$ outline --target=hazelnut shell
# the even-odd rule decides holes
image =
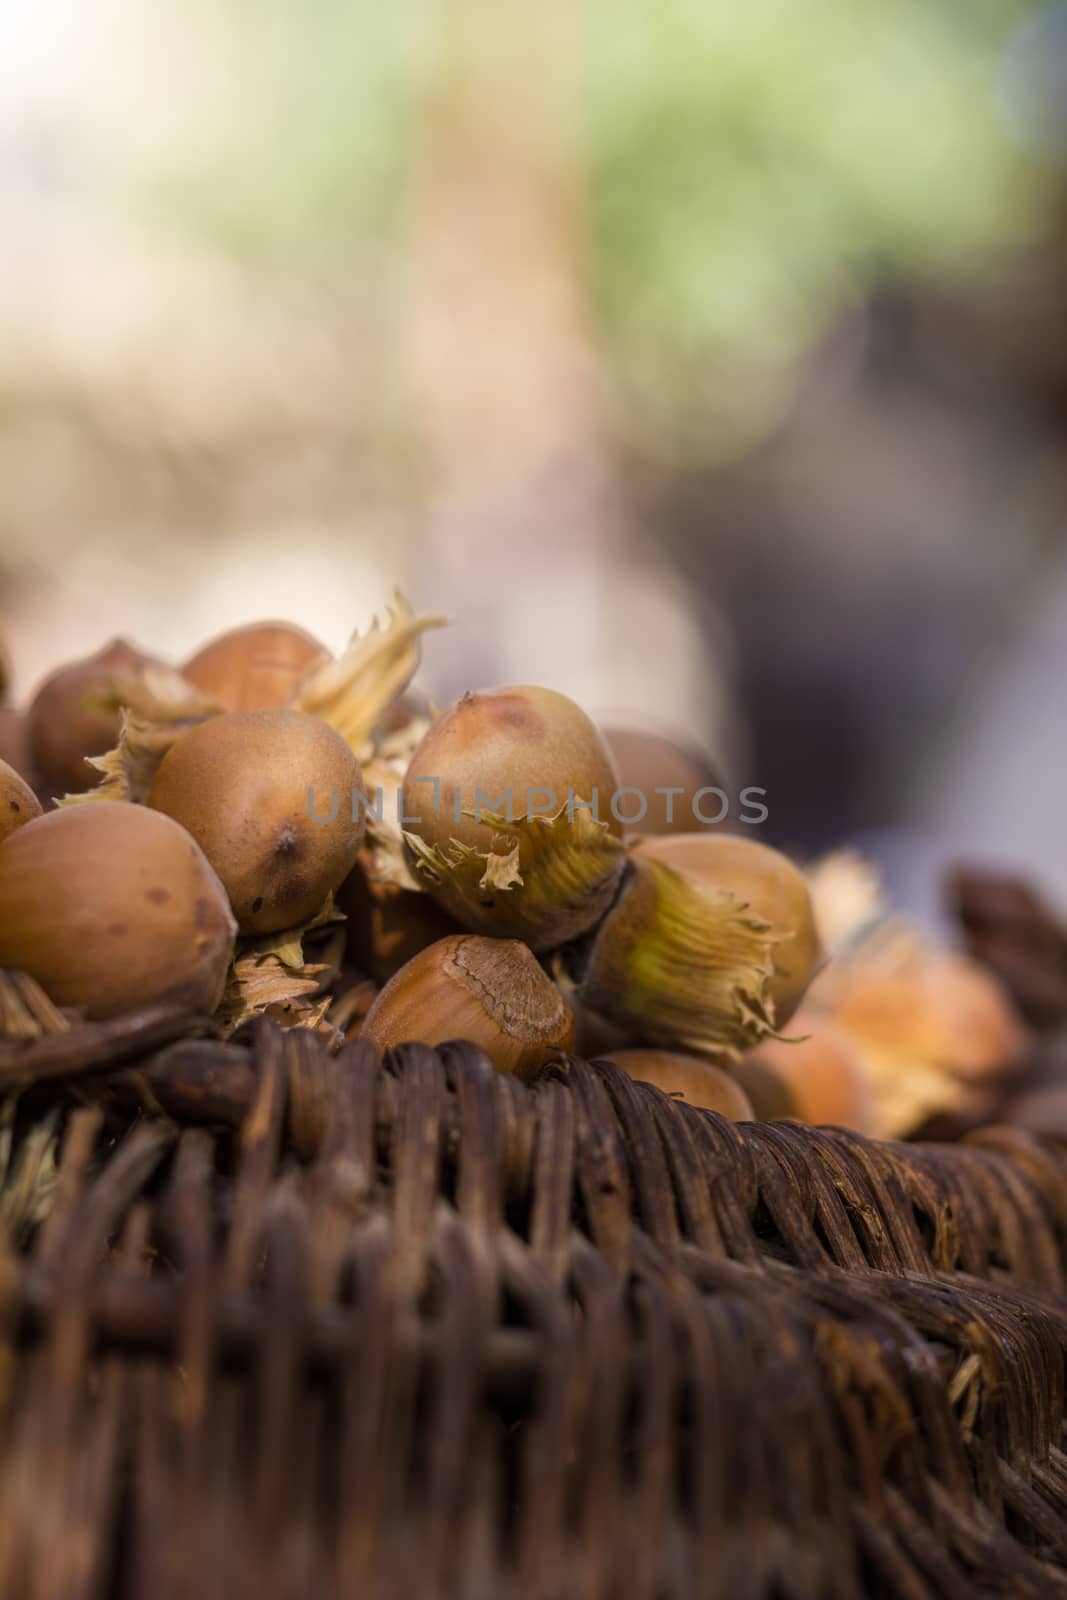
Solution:
[[[514,819],[526,817],[529,805],[548,804],[547,794],[556,796],[555,814],[566,806],[570,791],[587,802],[598,790],[600,817],[614,836],[621,837],[622,827],[612,815],[610,803],[618,781],[614,763],[602,735],[590,718],[567,696],[535,686],[516,686],[465,695],[433,721],[413,755],[403,789],[405,825],[429,846],[445,850],[453,840],[487,853],[496,843],[492,828],[463,813],[505,809],[494,803],[504,791],[512,791]],[[438,805],[432,779],[440,782]]]
[[[47,791],[54,796],[82,793],[95,786],[101,775],[86,760],[112,750],[118,739],[121,720],[120,711],[93,703],[107,694],[116,678],[157,662],[126,642],[117,638],[94,655],[60,668],[41,685],[27,710],[27,733],[32,766]]]
[[[734,1121],[754,1120],[755,1114],[751,1101],[736,1077],[707,1061],[679,1052],[633,1049],[613,1051],[608,1058],[631,1078],[653,1084],[667,1095],[679,1098],[694,1106],[715,1112]]]
[[[181,670],[188,681],[228,710],[238,711],[271,709],[289,704],[303,677],[330,652],[306,630],[283,622],[270,621],[250,624],[227,631],[204,645],[185,664]]]
[[[42,808],[35,794],[16,771],[4,761],[0,759],[0,843],[20,828],[42,814]]]
[[[821,1015],[800,1011],[791,1026],[796,1039],[769,1038],[735,1064],[736,1075],[762,1120],[792,1119],[807,1123],[843,1126],[874,1137],[881,1133],[875,1088],[858,1049],[843,1030]]]
[[[531,1080],[551,1058],[573,1047],[575,1022],[569,1006],[528,948],[521,943],[461,934],[441,940],[416,956],[392,978],[379,995],[363,1023],[361,1036],[386,1049],[411,1041],[433,1046],[464,1039],[483,1048],[499,1071]]]
[[[165,755],[152,784],[147,804],[180,822],[198,842],[226,888],[242,934],[267,934],[303,924],[316,914],[328,894],[339,887],[357,860],[365,829],[365,810],[352,799],[363,783],[359,763],[341,736],[320,719],[297,710],[278,709],[220,714],[185,732]],[[311,793],[317,816],[327,819],[336,796],[336,814],[332,820],[312,820]]]
[[[49,812],[17,830],[0,845],[0,965],[21,969],[37,980],[56,1005],[81,1009],[89,1018],[107,1018],[160,1003],[210,1013],[222,999],[236,928],[223,888],[194,840],[178,824],[155,812],[117,802],[89,802]]]

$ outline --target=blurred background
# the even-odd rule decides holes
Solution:
[[[490,682],[541,681],[565,689],[598,713],[678,734],[768,797],[767,837],[807,855],[849,840],[875,852],[904,902],[931,916],[939,867],[961,855],[1029,870],[1067,899],[1061,796],[1067,780],[1062,691],[1067,669],[1067,8],[1009,0],[771,0],[722,7],[691,0],[211,0],[0,0],[0,623],[23,698],[50,667],[121,633],[176,660],[228,624],[276,614],[304,624],[336,650],[400,586],[418,610],[451,613],[456,626],[426,642],[424,684],[438,700]]]

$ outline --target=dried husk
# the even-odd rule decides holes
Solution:
[[[372,979],[358,978],[333,999],[328,1014],[328,1021],[350,1041],[361,1036],[364,1022],[380,991],[377,984]]]
[[[324,1006],[318,1003],[324,987],[337,972],[337,952],[329,951],[330,959],[307,961],[303,943],[308,936],[334,927],[343,928],[344,918],[334,907],[332,894],[305,924],[275,934],[239,940],[216,1017],[227,1036],[256,1015],[267,1014],[287,1025],[318,1026],[330,1005],[328,996]]]
[[[536,816],[513,820],[484,810],[478,819],[492,829],[500,849],[484,853],[453,839],[447,853],[407,831],[404,836],[417,870],[445,910],[471,931],[495,937],[520,939],[537,952],[551,951],[589,931],[608,911],[626,864],[625,847],[604,822],[595,821],[587,809],[561,810],[554,818]]]
[[[887,1137],[906,1135],[933,1115],[959,1110],[977,1086],[1012,1075],[1022,1059],[1027,1035],[995,978],[964,955],[938,947],[901,919],[888,919],[851,945],[841,958],[817,979],[808,996],[812,1006],[831,1018],[855,1042],[874,1085],[880,1133]]]
[[[426,893],[427,886],[412,869],[404,842],[404,831],[400,818],[399,794],[412,757],[430,724],[429,718],[418,714],[402,726],[385,735],[363,767],[365,792],[368,798],[367,829],[364,851],[366,873],[371,882],[419,893]]]
[[[189,725],[218,713],[224,708],[217,699],[194,686],[177,670],[163,665],[149,664],[135,671],[123,670],[114,674],[106,694],[100,697],[101,703],[110,709],[127,711],[145,721],[164,724]]]
[[[49,796],[83,792],[93,781],[89,758],[100,756],[112,746],[118,736],[120,700],[116,692],[116,683],[136,684],[145,670],[152,667],[165,672],[166,668],[123,639],[115,639],[94,655],[62,665],[43,682],[26,711],[26,726],[32,769]]]
[[[806,874],[814,908],[816,921],[824,947],[833,957],[842,953],[870,933],[887,915],[888,907],[878,868],[856,851],[843,849],[831,853],[811,865]]]
[[[83,793],[67,794],[57,803],[64,807],[99,801],[110,801],[145,804],[161,762],[179,736],[191,723],[180,726],[143,721],[123,711],[118,745],[102,757],[88,758],[102,775],[101,781],[93,788]]]
[[[329,969],[324,965],[312,964],[295,971],[275,958],[245,955],[239,957],[231,967],[222,1001],[215,1014],[224,1036],[228,1036],[244,1023],[261,1014],[268,1014],[285,1021],[285,1025],[316,1025],[329,1008],[329,999],[320,1002],[321,977]]]
[[[365,634],[356,633],[342,656],[313,668],[292,700],[295,707],[322,718],[338,731],[362,760],[373,754],[373,734],[387,708],[405,691],[418,668],[420,657],[419,639],[424,632],[447,624],[444,617],[417,618],[402,595],[396,593],[393,605],[387,608],[384,626],[377,617]]]
[[[87,759],[103,776],[96,786],[84,793],[68,794],[58,803],[68,805],[101,800],[114,800],[144,804],[163,758],[184,732],[222,711],[219,703],[188,683],[180,674],[168,668],[150,666],[137,673],[117,673],[104,701],[108,708],[118,710],[121,718],[118,744],[109,752]]]
[[[445,624],[445,618],[417,618],[399,593],[383,624],[376,618],[365,635],[355,634],[345,654],[314,667],[295,694],[293,707],[318,716],[337,730],[360,758],[371,759],[376,754],[372,735],[385,710],[409,683],[419,664],[419,638],[423,632]],[[97,786],[85,794],[66,795],[61,804],[114,799],[144,804],[163,758],[183,733],[225,709],[218,701],[199,690],[175,670],[153,665],[138,671],[116,672],[100,704],[123,712],[119,741],[112,750],[90,761],[103,776]],[[394,839],[394,853],[400,855],[401,844]],[[403,731],[389,740],[403,742]]]

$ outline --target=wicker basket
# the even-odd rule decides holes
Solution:
[[[155,1016],[0,1047],[0,1083],[22,1085],[2,1196],[7,1233],[0,1273],[0,1596],[16,1600],[689,1600],[693,1597],[1067,1596],[1067,1459],[1063,1447],[1067,1298],[1067,1148],[997,1129],[956,1146],[874,1144],[844,1131],[730,1122],[669,1100],[603,1064],[564,1063],[533,1089],[498,1075],[474,1049],[403,1047],[385,1063],[358,1042],[332,1057],[318,1035],[260,1024],[232,1044],[190,1037],[190,1020]],[[46,1183],[52,1123],[62,1133],[57,1177]]]

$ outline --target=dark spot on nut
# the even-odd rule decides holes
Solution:
[[[11,811],[19,813],[21,809],[20,804],[14,800],[9,801]]]
[[[504,726],[533,737],[542,733],[545,725],[541,716],[531,707],[519,698],[501,697],[493,702],[494,720]]]
[[[257,896],[252,903],[252,911],[254,915],[260,912],[263,906],[263,896]]]
[[[171,896],[169,891],[161,887],[157,887],[148,891],[146,897],[152,904],[159,905],[165,904],[170,900]]]
[[[109,925],[107,929],[108,934],[118,937],[125,935],[128,931],[128,924],[121,922],[116,922]]]

